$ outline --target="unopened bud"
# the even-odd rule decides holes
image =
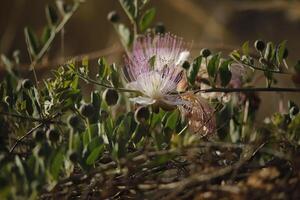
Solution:
[[[165,32],[165,27],[163,23],[160,22],[156,24],[155,27],[155,33],[158,34],[164,34]]]
[[[117,91],[113,89],[106,89],[103,94],[103,98],[107,104],[108,106],[112,106],[117,104],[119,99],[119,95]]]
[[[184,63],[182,65],[183,68],[187,70],[190,68],[190,63],[188,61],[184,61]]]
[[[135,111],[135,115],[134,116],[137,123],[142,123],[149,119],[150,115],[150,112],[148,107],[140,107]]]
[[[30,89],[33,85],[31,80],[29,79],[24,79],[22,82],[22,87],[25,89]]]
[[[211,55],[211,51],[209,49],[205,48],[201,50],[200,53],[204,58],[206,58]]]
[[[94,114],[95,110],[93,104],[89,103],[90,104],[83,104],[80,108],[80,112],[83,116],[87,118],[91,118]]]
[[[76,152],[72,152],[69,156],[70,161],[74,163],[76,163],[78,161],[78,157],[79,157],[77,153]]]
[[[73,115],[68,118],[68,123],[70,126],[71,127],[75,129],[77,128],[80,122],[80,118],[76,115]]]
[[[59,141],[60,137],[59,131],[55,128],[53,127],[51,128],[47,131],[47,137],[50,141],[54,143]]]
[[[36,130],[33,134],[33,138],[34,136],[35,141],[40,142],[44,139],[45,139],[45,132],[41,129]]]
[[[110,22],[115,23],[119,21],[120,19],[120,18],[117,12],[115,11],[111,11],[108,15],[107,17]]]
[[[258,51],[263,51],[265,48],[265,43],[261,40],[256,40],[254,46]]]

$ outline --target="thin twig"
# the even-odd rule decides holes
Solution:
[[[265,69],[266,68],[257,67],[253,65],[246,63],[244,63],[236,59],[234,59],[235,62],[240,65],[246,66],[253,69],[260,71],[268,72],[272,73],[283,74],[289,74],[290,76],[290,73],[279,70]],[[252,56],[255,57],[255,55]]]
[[[34,131],[43,126],[43,123],[41,123],[39,124],[33,128],[24,135],[18,139],[17,140],[16,142],[12,147],[9,152],[12,153],[18,144],[22,141],[27,137],[33,133]]]
[[[56,35],[62,30],[65,25],[73,15],[78,8],[80,3],[79,2],[75,2],[73,6],[71,11],[64,16],[62,20],[57,26],[51,33],[49,38],[44,45],[37,55],[38,56],[35,56],[30,65],[30,66],[33,71],[35,75],[36,71],[35,73],[35,67],[36,65],[39,61],[45,54],[49,48],[51,44],[55,38]]]
[[[270,87],[272,88],[219,88],[201,89],[196,90],[192,91],[195,93],[204,92],[202,93],[219,92],[229,93],[240,92],[246,92],[244,93],[251,92],[300,92],[300,88],[275,88]]]
[[[110,85],[109,85],[102,83],[99,82],[88,77],[82,76],[80,73],[76,72],[79,77],[80,78],[90,83],[100,86],[105,88],[114,89],[121,92],[127,92],[140,93],[140,91],[134,90],[123,88],[116,88]]]
[[[59,121],[57,121],[49,119],[36,118],[28,116],[25,116],[13,113],[4,112],[0,112],[0,115],[6,115],[6,116],[18,118],[28,120],[34,122],[48,123],[53,124],[64,124],[63,122]]]

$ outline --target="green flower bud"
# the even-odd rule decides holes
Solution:
[[[119,22],[120,18],[117,12],[116,11],[112,11],[108,14],[107,18],[110,22],[115,23]]]
[[[63,6],[64,12],[67,13],[68,13],[72,10],[73,6],[70,4],[64,3]]]
[[[184,63],[182,65],[183,68],[187,70],[190,68],[190,63],[188,61],[184,61]]]
[[[80,108],[80,112],[84,117],[89,118],[90,118],[94,115],[95,109],[93,105],[94,104],[88,103],[90,104],[83,104]]]
[[[209,49],[205,48],[200,51],[200,55],[201,55],[205,58],[206,58],[211,55],[211,51]]]
[[[112,106],[117,104],[119,99],[119,95],[117,91],[113,89],[106,89],[103,94],[103,98],[107,104],[108,106]]]
[[[134,118],[135,116],[135,121],[138,123],[143,123],[147,120],[148,120],[150,116],[150,112],[148,107],[140,107],[135,111]]]
[[[160,22],[156,24],[155,27],[155,33],[158,34],[164,34],[166,30],[165,31],[165,27],[163,23],[161,22]]]
[[[297,107],[292,107],[289,112],[291,116],[294,116],[298,114],[299,112],[299,108]]]
[[[33,138],[34,136],[35,141],[40,142],[45,139],[45,132],[41,129],[36,130],[33,134]]]
[[[262,40],[256,40],[254,44],[254,47],[259,51],[263,51],[264,50],[266,45],[265,44]]]
[[[60,137],[59,131],[55,128],[53,127],[51,128],[47,131],[47,137],[51,142],[55,143],[59,141]]]
[[[78,162],[79,158],[78,154],[76,152],[72,152],[69,156],[70,161],[74,163]]]
[[[24,79],[22,82],[22,87],[25,89],[30,89],[33,85],[32,81],[29,79]]]
[[[71,115],[68,119],[68,123],[70,126],[71,127],[75,129],[77,128],[80,122],[80,118],[76,115]]]

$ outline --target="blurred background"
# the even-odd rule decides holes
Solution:
[[[241,46],[243,42],[248,41],[252,44],[257,39],[278,42],[288,39],[289,57],[289,63],[292,67],[300,55],[300,44],[299,40],[300,30],[300,2],[291,0],[175,0],[151,0],[149,6],[156,6],[157,13],[154,24],[162,21],[168,31],[184,38],[185,41],[193,43],[193,55],[197,55],[201,48],[209,48],[213,51],[223,51],[224,55],[232,50]],[[99,57],[104,56],[110,61],[122,62],[123,50],[111,23],[107,19],[107,14],[112,10],[116,10],[121,16],[121,20],[128,24],[128,21],[117,0],[86,0],[65,27],[62,35],[56,38],[46,58],[37,67],[37,72],[40,78],[48,75],[50,70],[67,60],[73,58],[80,59],[86,55],[95,62]],[[30,62],[27,52],[24,36],[24,26],[30,26],[38,35],[42,35],[43,27],[46,23],[45,8],[47,4],[55,4],[55,0],[1,0],[0,15],[0,53],[11,57],[15,49],[20,50],[21,66],[24,71],[24,76],[32,75],[25,72]],[[261,118],[278,109],[278,100],[280,95],[276,93],[270,93],[261,95],[262,99],[266,98],[267,102],[260,112]],[[293,87],[289,76],[283,76],[279,82],[279,86]],[[300,95],[296,93],[286,95],[285,99],[292,99],[300,104]],[[0,77],[3,78],[4,68],[0,60]]]

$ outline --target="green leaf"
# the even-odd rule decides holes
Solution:
[[[147,135],[148,131],[148,127],[144,124],[138,124],[138,126],[137,126],[135,131],[131,138],[132,141],[136,144],[141,141],[142,138]]]
[[[95,112],[99,113],[100,111],[101,100],[101,96],[99,92],[99,91],[96,90],[92,92],[91,95],[91,102],[93,105],[95,109]]]
[[[274,46],[272,42],[268,42],[266,48],[264,58],[268,61],[272,60],[272,59],[274,56]]]
[[[244,55],[249,55],[249,41],[246,41],[242,46],[242,50]]]
[[[88,151],[92,152],[94,149],[104,144],[102,143],[104,142],[102,137],[100,136],[96,136],[94,137],[93,137],[91,141],[89,143],[87,147]]]
[[[167,144],[169,144],[173,134],[175,130],[168,127],[167,127],[163,129],[164,142]]]
[[[2,54],[1,55],[1,60],[4,65],[5,69],[10,73],[8,74],[14,75],[14,70],[13,72],[14,64],[6,55]]]
[[[201,66],[202,60],[202,56],[198,56],[198,57],[194,59],[192,66],[192,68],[190,70],[189,77],[188,75],[188,80],[191,85],[194,85],[195,83],[196,78],[199,70]]]
[[[282,42],[281,42],[278,47],[277,52],[277,61],[279,64],[282,63],[284,55],[285,49],[286,49],[286,45],[287,41],[286,40]]]
[[[75,98],[80,94],[80,90],[78,89],[66,88],[68,89],[65,89],[59,93],[57,93],[58,100],[61,102],[64,102],[68,100],[69,99]]]
[[[165,127],[167,127],[171,129],[172,130],[174,130],[175,129],[179,119],[179,114],[178,110],[175,110],[175,111],[171,113],[171,114],[168,118],[166,122]]]
[[[220,67],[219,72],[221,83],[221,84],[223,87],[227,86],[231,79],[232,75],[231,71],[229,69],[229,65],[231,61],[229,60],[227,60],[223,62],[222,63]]]
[[[84,147],[87,147],[88,143],[89,145],[90,140],[89,133],[87,129],[86,130],[82,135],[82,139]]]
[[[27,46],[28,49],[30,54],[34,57],[36,57],[38,52],[39,46],[38,40],[37,37],[33,31],[28,27],[27,26],[24,30],[25,38]]]
[[[146,30],[150,25],[154,19],[156,12],[155,8],[151,8],[146,11],[145,12],[141,18],[139,24],[140,29],[142,32]]]
[[[219,54],[215,54],[209,61],[208,65],[207,66],[207,71],[209,76],[214,78],[216,75],[218,69],[219,61]]]
[[[103,57],[99,59],[98,62],[99,69],[98,70],[99,78],[102,82],[110,73],[110,69],[108,64],[105,58],[104,59]]]
[[[50,167],[50,172],[53,178],[56,180],[58,179],[59,173],[63,165],[64,159],[64,155],[62,151],[58,151],[60,152],[57,152],[52,161]]]
[[[116,88],[118,88],[120,84],[120,79],[119,74],[116,68],[116,65],[114,64],[112,64],[110,68],[111,70],[110,78],[113,86]]]
[[[241,56],[237,50],[235,50],[230,53],[230,57],[234,60],[238,61],[241,60]]]
[[[130,31],[124,24],[118,24],[117,27],[117,31],[119,34],[121,38],[121,41],[123,45],[130,46],[130,45],[132,41],[132,39]]]
[[[22,162],[21,158],[17,155],[16,157],[15,155],[15,162],[18,169],[21,175],[21,176],[25,176],[26,174],[25,173],[25,169]]]
[[[95,163],[95,162],[101,155],[104,150],[104,145],[103,145],[96,147],[91,153],[88,157],[86,161],[86,164],[91,165]]]
[[[27,113],[31,116],[32,115],[34,110],[33,108],[33,104],[32,100],[28,94],[25,93],[27,92],[23,92],[23,99],[25,100],[26,104],[26,109]]]
[[[138,14],[138,8],[136,7],[137,5],[137,0],[119,0],[120,3],[125,12],[131,21],[134,22]]]
[[[127,150],[126,146],[128,145],[128,142],[132,136],[132,135],[136,128],[137,124],[135,121],[134,116],[135,115],[131,112],[129,112],[123,117],[118,120],[120,122],[116,123],[116,124],[114,132],[114,135],[116,139],[117,148],[118,152],[118,157],[122,157],[126,155]]]
[[[47,5],[45,9],[47,19],[49,26],[53,26],[52,27],[56,25],[58,21],[58,15],[55,8],[50,5]]]
[[[43,31],[41,39],[42,44],[44,44],[48,41],[51,36],[52,32],[52,29],[48,26],[46,26]]]

